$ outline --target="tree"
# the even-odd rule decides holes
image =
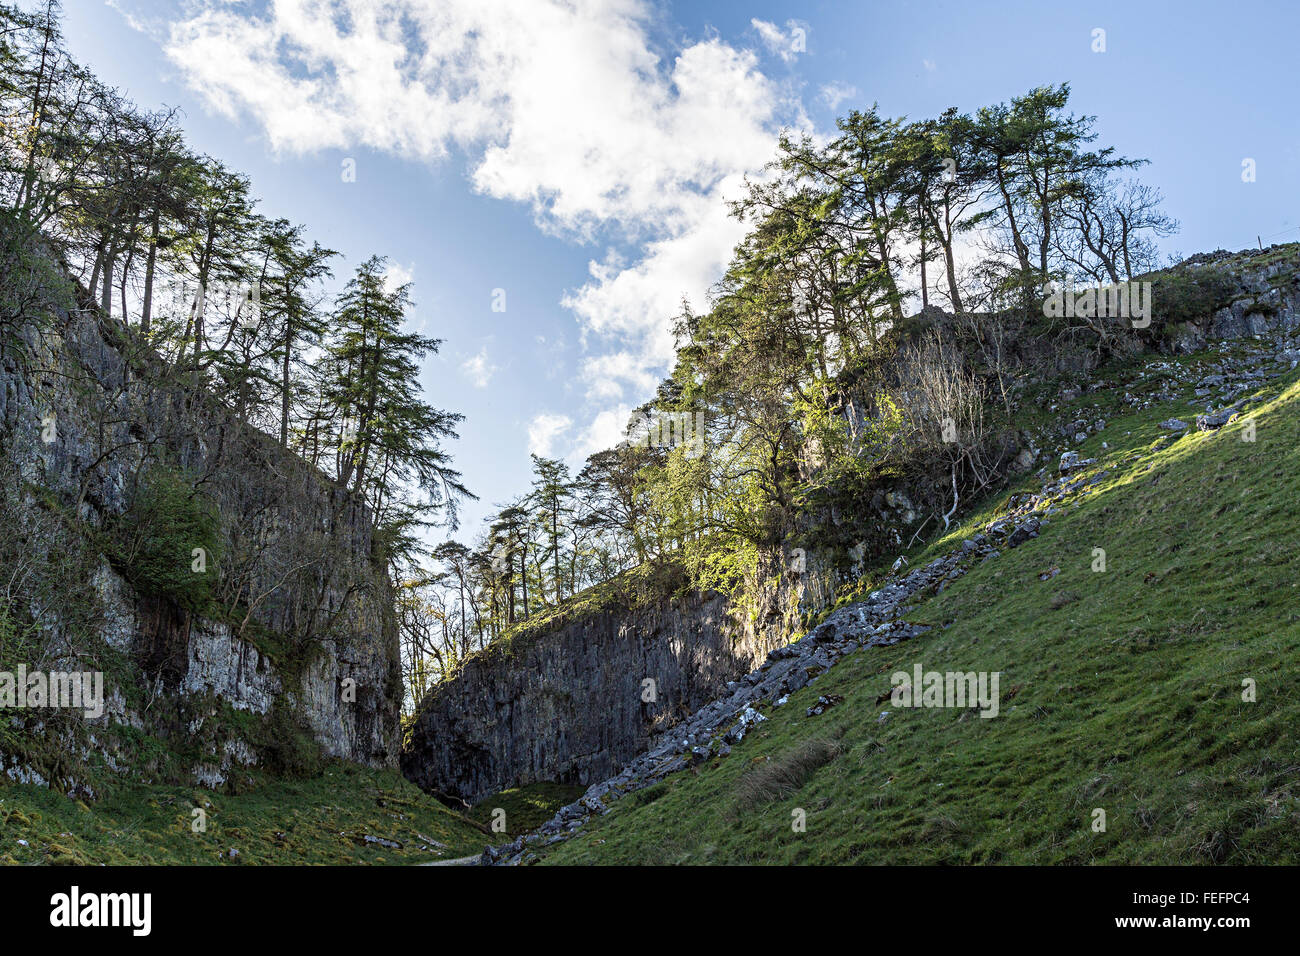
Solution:
[[[185,212],[182,229],[172,249],[185,267],[185,278],[191,281],[185,306],[185,325],[181,343],[192,342],[192,368],[198,374],[220,354],[208,350],[208,307],[218,284],[236,286],[247,277],[247,254],[257,226],[253,211],[255,204],[247,177],[229,170],[217,160],[206,159],[186,169],[191,176],[185,184],[192,203]]]
[[[379,522],[384,519],[395,492],[412,482],[426,494],[426,502],[400,520],[424,522],[423,514],[440,510],[454,529],[456,522],[456,504],[461,497],[472,497],[440,442],[457,437],[456,426],[464,416],[435,408],[420,397],[418,381],[419,361],[438,350],[440,340],[402,331],[406,312],[410,306],[409,283],[389,291],[385,281],[384,259],[374,256],[359,266],[336,303],[332,335],[327,346],[324,398],[344,429],[337,446],[336,473],[338,484],[367,499]]]
[[[868,265],[866,276],[883,288],[891,315],[895,321],[901,320],[903,295],[898,282],[897,248],[909,216],[904,188],[906,157],[893,147],[901,121],[882,117],[874,106],[865,112],[853,111],[837,123],[841,134],[826,147],[824,160],[818,165],[837,187],[834,206],[835,215],[857,238],[851,262],[861,261]]]
[[[1058,251],[1072,272],[1096,281],[1116,283],[1157,267],[1157,254],[1152,237],[1164,237],[1176,231],[1178,223],[1160,211],[1161,197],[1158,190],[1131,179],[1120,183],[1101,170],[1081,179],[1063,204],[1062,214],[1074,227],[1058,238]]]
[[[563,579],[560,562],[561,545],[573,515],[572,498],[573,489],[568,467],[560,460],[541,457],[535,454],[531,456],[534,475],[530,500],[543,533],[544,552],[550,554],[552,561],[552,591],[555,605],[563,600]]]
[[[973,229],[989,215],[980,208],[987,194],[987,169],[981,165],[973,146],[972,120],[954,109],[948,109],[937,119],[912,123],[900,129],[898,147],[904,159],[906,189],[917,217],[912,225],[922,244],[921,264],[924,268],[926,237],[933,237],[942,252],[949,299],[953,311],[959,315],[964,311],[954,247],[957,236]],[[922,290],[927,286],[923,275]]]
[[[605,532],[608,536],[620,567],[642,563],[648,558],[648,545],[645,535],[647,507],[641,470],[649,460],[645,450],[626,444],[594,453],[587,460],[576,481],[576,489],[589,511],[580,521],[585,526]]]
[[[305,368],[304,354],[319,345],[325,330],[325,318],[319,310],[320,299],[316,293],[317,284],[333,274],[329,262],[339,254],[314,242],[309,248],[302,237],[304,226],[292,226],[285,218],[268,224],[262,239],[275,270],[260,292],[262,312],[275,328],[272,358],[278,359],[280,408],[279,419],[279,438],[281,447],[288,447],[295,376]]]
[[[467,615],[467,608],[473,612],[473,628],[480,636],[481,648],[482,617],[475,595],[475,566],[472,553],[465,545],[453,540],[449,540],[436,547],[431,557],[445,567],[455,583],[458,593],[458,604],[460,616],[460,631],[462,638],[462,656],[469,653],[470,622]]]
[[[146,179],[142,201],[148,211],[148,231],[144,239],[146,247],[146,259],[139,326],[141,333],[147,336],[151,332],[155,287],[159,252],[166,250],[174,240],[172,225],[182,219],[186,207],[185,184],[185,168],[195,161],[184,149],[182,136],[178,130],[165,127],[159,131],[154,143],[149,175]]]
[[[490,559],[492,569],[503,586],[507,610],[506,623],[513,624],[518,618],[516,608],[516,580],[521,593],[520,605],[523,619],[528,617],[527,561],[531,542],[529,536],[529,516],[527,510],[518,504],[511,504],[502,509],[490,526]],[[519,568],[518,578],[514,577],[516,560]]]
[[[1068,114],[1069,84],[1053,87],[1040,87],[1010,102],[979,110],[971,139],[975,154],[994,182],[998,199],[990,218],[1004,228],[1013,247],[1027,304],[1052,272],[1056,233],[1064,204],[1090,174],[1137,165],[1132,161],[1116,156],[1112,147],[1094,151],[1083,148],[1098,137],[1092,128],[1096,117]],[[1031,242],[1036,247],[1037,263],[1031,261]]]

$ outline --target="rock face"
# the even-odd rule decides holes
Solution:
[[[1256,251],[1203,253],[1189,258],[1180,265],[1183,270],[1210,269],[1227,276],[1235,286],[1229,302],[1211,314],[1181,324],[1169,333],[1169,345],[1173,352],[1185,354],[1202,350],[1212,342],[1254,337],[1287,337],[1300,330],[1300,258],[1292,244]]]
[[[751,671],[773,645],[766,635],[735,627],[728,617],[723,597],[690,594],[634,610],[608,610],[568,623],[545,633],[517,638],[512,648],[493,647],[468,661],[454,679],[434,687],[421,703],[402,762],[403,773],[424,790],[472,801],[510,787],[543,780],[585,784],[611,776],[625,762],[655,745],[676,722],[724,691],[730,682]]]
[[[376,766],[396,766],[400,741],[398,718],[401,689],[398,645],[385,573],[373,557],[369,518],[362,506],[319,472],[204,392],[162,377],[162,363],[90,309],[76,309],[52,293],[39,328],[33,323],[0,347],[0,491],[13,542],[27,540],[34,567],[47,570],[76,551],[87,592],[56,594],[61,603],[31,596],[14,612],[30,616],[46,636],[44,664],[101,658],[105,649],[122,660],[104,678],[109,711],[87,731],[102,744],[113,724],[123,724],[182,743],[177,727],[202,700],[204,713],[218,706],[259,715],[281,708],[314,737],[325,754]],[[199,613],[131,582],[131,566],[105,544],[115,520],[127,512],[151,468],[164,465],[214,501],[220,521],[219,599],[210,612]],[[214,783],[213,769],[257,760],[248,742],[229,736],[215,741],[195,780]],[[0,772],[21,773],[19,765],[0,754]],[[104,759],[126,771],[120,751]],[[41,529],[59,527],[57,543]]]

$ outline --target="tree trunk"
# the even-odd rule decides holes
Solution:
[[[114,261],[115,252],[111,251],[106,255],[102,278],[101,308],[106,318],[111,318],[112,312],[112,304]]]
[[[140,331],[146,335],[150,332],[152,299],[155,270],[157,242],[159,237],[160,214],[156,205],[151,223],[151,232],[147,257],[146,261]]]
[[[920,273],[922,304],[923,310],[928,307],[927,257],[926,235],[923,223],[920,230]]]
[[[293,328],[291,319],[286,317],[286,327],[284,349],[282,360],[280,444],[282,448],[287,448],[288,427],[290,410],[290,384],[289,380],[291,364],[290,360],[293,341]]]

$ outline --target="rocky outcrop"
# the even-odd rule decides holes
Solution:
[[[1212,273],[1223,277],[1228,287],[1224,304],[1208,313],[1179,323],[1168,331],[1168,347],[1176,353],[1189,354],[1203,350],[1212,343],[1255,337],[1288,337],[1300,330],[1300,246],[1290,244],[1261,250],[1248,250],[1236,253],[1219,252],[1199,254],[1184,261],[1176,268],[1185,275]],[[1157,312],[1163,304],[1157,299],[1152,305]]]
[[[397,641],[386,577],[373,554],[369,517],[360,503],[218,400],[169,373],[160,358],[94,311],[52,292],[0,350],[0,490],[12,548],[0,561],[23,561],[25,597],[3,611],[43,635],[32,651],[46,668],[90,660],[104,666],[108,712],[63,742],[75,752],[92,737],[106,763],[125,773],[131,755],[109,746],[113,726],[130,726],[180,745],[187,743],[194,712],[227,709],[261,716],[281,709],[316,740],[322,753],[375,766],[396,766],[400,739],[398,720],[401,688]],[[133,578],[130,556],[115,544],[114,529],[158,468],[177,475],[215,505],[220,537],[207,572],[220,577],[208,604],[194,608]],[[255,743],[239,738],[239,721],[215,741],[194,779],[209,783],[222,779],[221,768],[257,760]],[[15,779],[33,774],[14,754],[0,756],[0,771]]]
[[[612,775],[624,762],[656,744],[680,719],[724,691],[730,682],[750,671],[774,643],[775,634],[736,626],[730,619],[722,596],[691,593],[630,609],[623,607],[600,611],[543,632],[496,644],[467,661],[454,679],[435,686],[420,704],[402,760],[403,774],[427,791],[472,801],[507,788],[542,780],[586,784]]]
[[[995,543],[1014,548],[1009,539],[1020,531],[1029,537],[1038,536],[1038,520],[1028,519],[1021,524],[1009,521],[1009,530],[992,528],[954,553],[892,581],[871,594],[866,601],[841,607],[796,643],[773,648],[757,668],[725,686],[725,692],[683,720],[670,734],[626,765],[618,774],[593,782],[580,800],[563,808],[541,828],[502,847],[488,847],[483,858],[484,864],[528,862],[532,846],[550,845],[570,838],[592,815],[608,812],[608,804],[627,794],[648,787],[670,775],[709,760],[725,758],[752,727],[766,719],[757,707],[761,704],[784,706],[792,693],[808,685],[845,656],[864,647],[894,645],[930,629],[904,620],[907,600],[924,588],[940,589],[964,573],[976,559],[983,560],[998,556]],[[824,697],[817,705],[824,709],[834,704]]]

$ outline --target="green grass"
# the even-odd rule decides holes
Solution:
[[[552,818],[558,810],[581,797],[586,788],[582,786],[540,782],[504,791],[489,797],[474,806],[467,816],[490,829],[495,819],[503,819],[505,831],[493,831],[493,842],[503,843],[540,826]],[[495,811],[504,810],[504,819]]]
[[[336,761],[316,778],[300,780],[267,779],[252,790],[235,795],[181,787],[123,787],[91,805],[31,784],[0,786],[0,864],[409,864],[478,854],[490,840],[487,835],[391,771],[375,771]],[[192,831],[196,807],[206,811],[206,832]],[[364,842],[367,835],[402,844],[397,849]],[[430,841],[445,844],[440,851]]]
[[[566,843],[540,851],[543,863],[774,864],[1071,863],[1300,863],[1300,606],[1296,555],[1300,547],[1300,384],[1292,373],[1266,389],[1245,416],[1255,421],[1256,442],[1242,442],[1242,421],[1214,433],[1191,433],[1163,447],[1155,423],[1172,416],[1194,420],[1185,398],[1140,412],[1108,414],[1108,427],[1080,448],[1108,477],[1092,491],[1066,502],[1036,539],[985,563],[918,606],[912,617],[938,626],[908,643],[854,654],[778,708],[723,760],[713,760],[624,799]],[[890,674],[919,662],[926,670],[1001,671],[1001,715],[992,720],[970,711],[894,708],[889,702]],[[1006,502],[1004,492],[950,533],[916,550],[913,566],[946,551],[990,521]],[[818,718],[805,717],[806,707],[825,693],[845,700]],[[1257,682],[1257,702],[1241,699],[1246,677]],[[1094,547],[1106,551],[1107,571],[1093,572]],[[1092,830],[1095,809],[1106,810],[1106,832]],[[796,809],[806,812],[806,833],[791,828]],[[1115,397],[1090,393],[1079,404],[1106,403]],[[1041,488],[1031,476],[1007,493]],[[1061,573],[1043,582],[1038,573],[1053,567]]]

